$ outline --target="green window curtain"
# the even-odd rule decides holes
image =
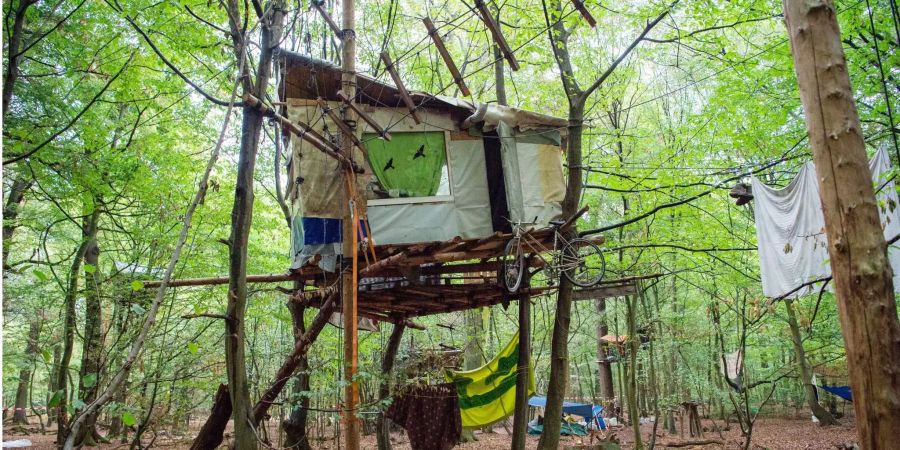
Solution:
[[[422,197],[435,196],[440,186],[441,178],[446,162],[445,132],[436,131],[434,132],[409,132],[392,134],[391,142],[384,140],[371,133],[363,136],[368,155],[368,161],[383,191],[380,195],[393,198],[402,197]]]

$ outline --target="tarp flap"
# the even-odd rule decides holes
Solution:
[[[482,367],[467,371],[448,371],[447,380],[455,384],[458,394],[463,428],[480,428],[504,419],[514,412],[516,388],[517,368],[519,357],[518,349],[519,335],[518,332],[496,357]],[[529,364],[529,396],[534,392],[534,380],[533,367]]]
[[[367,150],[370,166],[381,185],[387,192],[378,193],[382,196],[387,196],[391,198],[406,197],[427,197],[436,195],[440,186],[442,170],[446,161],[445,134],[440,131],[429,131],[430,132],[394,133],[390,141],[383,140],[374,135],[367,134],[363,136]]]
[[[850,386],[815,386],[817,387],[842,398],[845,400],[852,402],[852,392]]]
[[[518,132],[502,121],[497,128],[501,141],[501,149],[509,210],[512,221],[545,225],[551,220],[559,217],[562,212],[561,204],[565,195],[565,181],[562,164],[562,154],[559,145],[560,136],[557,130]]]

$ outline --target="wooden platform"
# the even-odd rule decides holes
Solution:
[[[361,316],[391,322],[422,316],[458,311],[510,302],[524,297],[545,294],[556,289],[556,285],[520,289],[516,294],[510,294],[498,281],[498,273],[505,247],[512,237],[510,233],[496,233],[488,237],[477,239],[463,239],[411,244],[398,244],[375,246],[376,261],[360,256],[358,262],[358,308]],[[251,283],[301,281],[304,287],[299,290],[281,289],[291,295],[292,301],[305,303],[312,307],[320,307],[329,296],[337,292],[339,281],[337,273],[324,272],[313,259],[307,265],[290,273],[248,276],[247,281]],[[575,292],[577,300],[630,294],[633,290],[629,279],[603,281],[599,286]],[[172,280],[168,287],[177,287],[228,284],[228,277]],[[530,236],[547,248],[552,248],[554,228],[530,230]],[[532,258],[530,269],[534,271],[543,265],[541,258]],[[146,288],[159,287],[159,280],[144,283]],[[595,243],[601,243],[603,238],[594,238]]]

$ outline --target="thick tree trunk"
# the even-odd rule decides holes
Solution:
[[[845,345],[861,447],[870,450],[893,448],[896,443],[896,430],[900,429],[900,326],[893,289],[892,276],[862,134],[840,38],[840,32],[832,2],[828,0],[784,0],[784,9],[807,126],[818,178],[834,284]]]
[[[400,323],[395,325],[389,338],[387,347],[384,354],[382,362],[382,376],[379,387],[379,399],[382,400],[390,396],[391,377],[393,368],[405,328],[404,324]],[[383,414],[379,414],[376,426],[376,437],[378,450],[391,450],[390,433],[390,420],[385,418]]]
[[[27,364],[20,372],[20,377],[16,392],[13,420],[13,424],[28,424],[27,417],[27,409],[33,368],[38,354],[41,352],[38,344],[41,330],[43,326],[43,311],[37,311],[37,316],[32,318],[30,322],[27,345],[25,354],[28,359]]]
[[[74,334],[76,323],[76,302],[78,295],[79,275],[84,257],[90,243],[96,236],[100,213],[99,208],[94,207],[92,212],[82,220],[82,240],[73,257],[73,261],[70,270],[67,290],[65,294],[63,326],[63,350],[57,374],[56,386],[60,401],[57,407],[57,445],[62,446],[68,435],[68,415],[66,411],[68,401],[68,372],[74,345]]]
[[[465,333],[464,362],[464,366],[466,370],[472,370],[480,367],[485,363],[485,358],[482,346],[484,342],[484,329],[482,315],[482,310],[479,308],[470,310],[464,312]],[[462,429],[461,442],[471,442],[476,441],[473,429]]]
[[[793,303],[792,299],[785,299],[784,303],[787,315],[787,321],[790,329],[793,347],[795,355],[800,371],[801,381],[804,387],[806,401],[812,412],[818,419],[821,425],[834,425],[838,423],[831,414],[818,403],[815,388],[811,383],[812,373],[807,360]]]
[[[7,71],[5,75],[3,83],[2,104],[2,115],[5,122],[15,84],[19,75],[18,68],[21,57],[20,52],[23,39],[27,8],[36,3],[36,0],[20,0],[16,8],[12,31],[8,44],[8,53],[9,59],[7,63]]]
[[[293,408],[289,416],[282,424],[286,437],[284,447],[300,450],[307,450],[311,449],[307,436],[308,409],[310,402],[309,396],[302,395],[297,406]],[[308,355],[305,353],[298,358],[297,374],[294,383],[293,392],[297,394],[311,391]],[[304,319],[306,307],[298,302],[288,302],[287,306],[292,316],[294,342],[302,339],[307,327]],[[302,288],[302,282],[294,282],[294,289]]]
[[[96,232],[88,240],[84,258],[85,268],[84,272],[85,282],[85,324],[83,334],[84,338],[81,365],[79,373],[79,390],[78,398],[88,404],[94,401],[97,395],[103,364],[101,360],[103,352],[102,307],[99,286],[100,278],[99,258],[100,250],[97,240]],[[97,414],[93,414],[87,418],[79,429],[75,441],[77,445],[92,446],[98,444],[94,438],[99,435],[96,428]]]
[[[7,262],[10,249],[11,240],[17,226],[16,221],[19,206],[23,203],[25,193],[31,184],[31,180],[26,180],[21,176],[16,176],[9,191],[3,211],[3,217],[2,240],[3,238],[2,262],[4,270],[7,268]]]
[[[551,343],[550,368],[544,426],[538,448],[542,450],[553,450],[558,447],[562,413],[562,405],[566,392],[569,374],[568,353],[568,340],[573,294],[573,284],[565,277],[561,277],[558,294]],[[584,100],[581,96],[570,100],[567,152],[567,158],[569,170],[565,200],[563,204],[563,213],[565,217],[572,217],[577,211],[582,188],[581,162],[582,158],[582,139],[584,108]]]
[[[529,368],[531,357],[530,347],[531,341],[531,322],[530,318],[531,306],[530,296],[524,295],[519,298],[518,307],[519,334],[517,371],[513,431],[511,446],[512,450],[525,449],[528,424],[529,397],[528,389],[530,385]],[[523,282],[526,288],[530,286],[530,274],[526,271]]]

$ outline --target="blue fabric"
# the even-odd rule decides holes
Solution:
[[[302,224],[303,245],[315,245],[339,243],[342,241],[342,219],[328,218],[302,217]],[[366,228],[363,221],[360,219],[361,228],[362,232],[360,238],[364,238]]]
[[[606,426],[604,421],[601,415],[604,407],[597,405],[593,405],[592,410],[593,416],[593,420],[600,430],[606,430]]]
[[[564,401],[562,410],[565,413],[571,414],[583,417],[587,421],[591,420],[594,416],[593,411],[594,408],[601,408],[603,407]],[[546,407],[546,397],[534,396],[529,399],[529,405],[533,407],[539,407],[543,408]]]
[[[836,395],[852,403],[852,394],[850,386],[816,386],[834,395]]]
[[[341,219],[326,218],[302,217],[303,235],[303,245],[309,245],[329,244],[341,242]]]
[[[560,427],[560,436],[586,436],[587,434],[585,427],[577,423],[573,423],[563,422]],[[529,425],[527,432],[531,435],[540,435],[543,431],[543,425]]]

